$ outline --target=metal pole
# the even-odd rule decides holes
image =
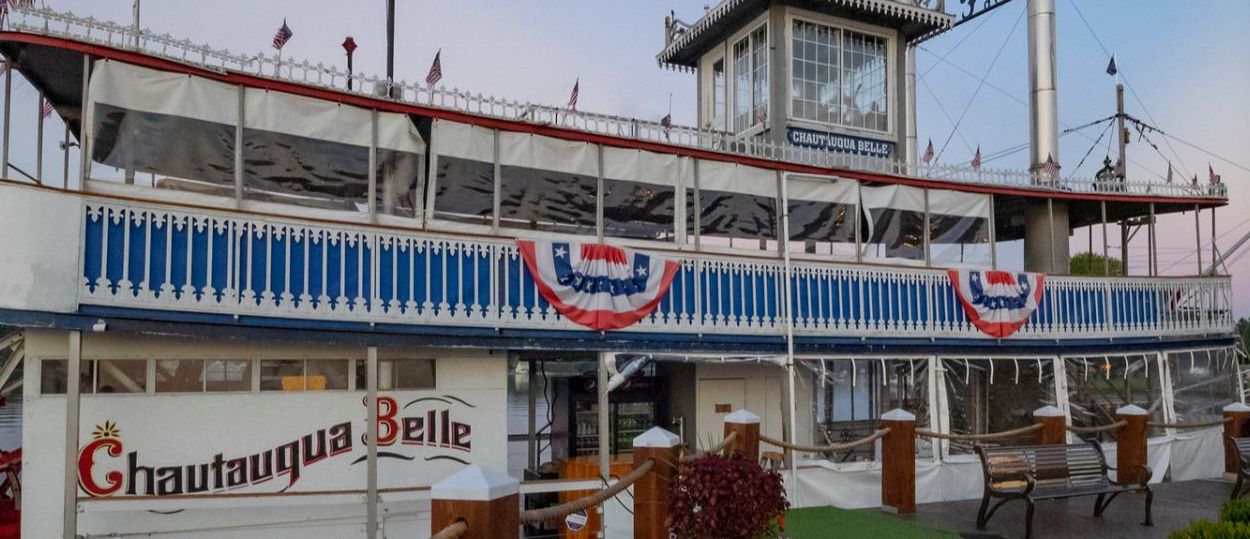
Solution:
[[[1107,237],[1107,214],[1106,201],[1100,201],[1101,217],[1102,252],[1104,260],[1104,276],[1110,276],[1109,253],[1109,247]]]
[[[376,346],[369,346],[367,350],[366,369],[366,386],[367,424],[366,428],[367,444],[367,493],[366,508],[367,514],[366,535],[367,539],[375,539],[378,531],[378,469],[377,438],[378,434],[377,417],[378,363],[378,350]]]
[[[83,55],[83,75],[81,95],[81,100],[83,112],[81,115],[79,141],[80,154],[79,173],[79,189],[86,191],[90,164],[90,135],[93,128],[90,124],[92,113],[89,109],[89,88],[91,64],[90,56]]]
[[[63,157],[63,188],[68,190],[69,166],[70,133],[69,128],[68,121],[64,121],[64,138],[62,143]]]
[[[245,107],[245,88],[240,84],[237,88],[238,96],[235,132],[234,173],[234,191],[236,206],[241,206],[244,196],[244,158],[243,133],[246,120]]]
[[[1211,241],[1211,265],[1213,269],[1216,268],[1217,263],[1216,232],[1216,209],[1213,205],[1210,209],[1211,219],[1211,231],[1210,235]]]
[[[1056,260],[1055,243],[1056,243],[1055,234],[1054,211],[1053,198],[1047,198],[1047,204],[1050,244],[1050,254],[1049,273],[1054,274],[1059,273],[1058,265]]]
[[[610,477],[611,442],[613,438],[612,426],[610,422],[610,407],[609,378],[607,362],[616,360],[616,354],[601,352],[598,355],[598,370],[597,374],[598,398],[597,410],[598,430],[598,460],[600,477],[606,482]]]
[[[528,393],[527,397],[528,447],[528,461],[530,470],[537,470],[539,461],[539,456],[538,452],[539,442],[536,434],[537,426],[536,408],[537,400],[537,396],[535,392],[538,384],[538,375],[536,365],[534,361],[528,361]],[[545,385],[543,390],[546,391]]]
[[[996,231],[996,216],[995,195],[989,195],[990,206],[989,233],[991,264],[992,269],[998,269],[996,244],[997,240]]]
[[[931,246],[931,231],[930,229],[931,219],[929,207],[929,190],[924,188],[923,193],[924,212],[923,221],[924,228],[922,236],[923,246],[923,253],[926,268],[932,267]]]
[[[378,194],[377,159],[378,125],[378,112],[374,109],[371,113],[371,139],[368,158],[367,192],[367,212],[370,222],[376,223],[377,219],[377,212],[378,208],[376,203]]]
[[[1156,218],[1155,211],[1155,205],[1152,201],[1149,205],[1148,242],[1149,260],[1150,267],[1149,276],[1158,276],[1158,265],[1157,242],[1155,222]]]
[[[1202,263],[1201,248],[1202,246],[1200,230],[1200,208],[1198,204],[1195,204],[1194,208],[1195,212],[1194,220],[1195,224],[1196,250],[1196,262],[1198,270],[1198,274],[1202,275]]]
[[[78,490],[77,463],[79,440],[80,382],[82,347],[82,333],[75,330],[68,333],[68,348],[66,372],[66,417],[64,442],[63,535],[64,539],[75,539],[77,535],[77,496]]]
[[[1121,181],[1121,190],[1127,190],[1126,181],[1126,161],[1125,148],[1127,143],[1124,122],[1125,118],[1124,107],[1124,88],[1122,84],[1116,84],[1117,124],[1117,137],[1118,159],[1116,171],[1116,177]]]
[[[789,247],[783,249],[784,274],[783,285],[784,300],[783,305],[786,327],[787,363],[788,380],[787,397],[788,406],[787,410],[788,420],[786,425],[784,438],[791,443],[796,443],[797,422],[796,418],[795,387],[795,352],[793,318],[791,294],[792,282],[792,267]],[[788,205],[788,191],[783,172],[778,171],[777,175],[781,180],[781,194],[783,202],[782,211],[782,232],[785,239],[790,237]],[[786,483],[791,486],[790,500],[795,500],[798,492],[797,483],[797,459],[791,455],[789,465],[792,479]],[[926,222],[927,218],[927,197],[926,199]]]
[[[1122,220],[1119,222],[1121,238],[1121,258],[1122,264],[1121,273],[1123,276],[1127,276],[1129,272],[1128,267],[1128,246],[1130,239],[1127,222],[1126,220]]]
[[[45,117],[43,113],[46,98],[41,94],[38,104],[37,121],[36,148],[35,181],[39,184],[43,185],[43,151],[44,135]]]
[[[8,179],[10,146],[11,102],[12,79],[13,67],[11,63],[5,71],[4,92],[4,110],[2,152],[2,158],[3,162],[0,166],[0,177]]]
[[[134,47],[137,51],[140,46],[140,0],[135,0],[133,3],[133,23],[134,43]]]
[[[387,0],[387,54],[386,58],[387,96],[394,97],[393,91],[394,71],[394,46],[395,24],[395,0]]]

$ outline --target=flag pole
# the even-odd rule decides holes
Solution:
[[[140,0],[134,0],[133,5],[133,23],[134,47],[137,51],[140,46]]]
[[[387,97],[393,97],[394,67],[395,8],[395,0],[387,0],[386,22],[387,26],[387,54],[386,58],[387,80]]]

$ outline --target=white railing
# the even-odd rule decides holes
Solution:
[[[928,165],[812,149],[785,144],[779,145],[757,138],[745,138],[725,132],[678,125],[666,126],[657,121],[571,110],[554,106],[509,100],[453,88],[433,87],[401,80],[388,84],[384,77],[341,71],[335,66],[281,58],[275,54],[242,55],[143,29],[139,34],[138,52],[211,70],[240,72],[306,85],[470,114],[557,127],[622,138],[826,168],[837,168],[951,182],[1055,191],[1227,199],[1227,190],[1223,184],[1162,183],[1149,181],[1105,182],[1081,178],[1061,179],[1038,172],[992,169],[950,165]],[[135,49],[134,27],[45,9],[13,8],[4,26],[8,30],[57,37],[123,49]]]
[[[584,330],[557,313],[540,295],[513,241],[502,238],[459,237],[435,233],[392,231],[365,226],[315,224],[287,218],[263,217],[84,196],[79,304],[209,314],[258,316],[342,323],[378,323],[432,326],[560,330]],[[969,322],[944,270],[805,262],[793,264],[789,278],[796,335],[840,337],[987,338]],[[1229,278],[1105,278],[1053,277],[1046,280],[1042,304],[1014,339],[1077,339],[1219,334],[1233,330]],[[656,310],[629,331],[715,335],[785,335],[784,295],[786,268],[780,260],[694,254],[672,255],[681,265],[670,290]]]

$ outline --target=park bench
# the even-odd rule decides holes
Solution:
[[[1145,525],[1150,526],[1152,493],[1148,485],[1152,472],[1145,466],[1144,480],[1137,484],[1120,484],[1110,479],[1104,454],[1096,441],[1083,444],[975,447],[983,468],[985,484],[983,497],[977,517],[977,529],[984,530],[989,520],[1001,505],[1011,500],[1022,499],[1027,503],[1026,524],[1026,538],[1031,537],[1035,500],[1095,496],[1094,516],[1100,516],[1115,497],[1124,492],[1145,491]],[[989,507],[991,497],[1000,499],[993,507]]]
[[[1237,457],[1237,478],[1229,500],[1235,499],[1244,493],[1242,491],[1244,481],[1250,474],[1250,438],[1242,438],[1226,437],[1226,443],[1232,447]]]

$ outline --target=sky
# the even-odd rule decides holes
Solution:
[[[1105,73],[1109,53],[1113,54],[1127,90],[1126,110],[1176,138],[1152,137],[1166,158],[1135,136],[1129,147],[1129,178],[1163,177],[1170,161],[1179,179],[1197,174],[1205,182],[1209,163],[1229,187],[1231,204],[1217,212],[1216,242],[1225,249],[1250,229],[1250,93],[1250,2],[1243,0],[1056,0],[1059,113],[1061,127],[1074,127],[1114,113],[1114,79]],[[451,1],[397,0],[396,79],[423,80],[434,54],[442,49],[443,85],[517,100],[563,105],[575,80],[581,80],[578,109],[658,120],[671,108],[675,124],[695,123],[695,75],[658,68],[654,58],[663,43],[663,17],[673,9],[679,19],[693,23],[712,0],[457,0]],[[944,163],[967,163],[977,145],[986,157],[1028,141],[1026,0],[1017,0],[923,44],[917,52],[919,137],[922,142],[932,139]],[[271,0],[217,0],[211,3],[182,0],[142,0],[141,23],[146,28],[241,53],[271,52],[272,35],[285,19],[294,33],[283,56],[342,66],[345,57],[340,45],[348,34],[357,42],[355,69],[377,75],[385,72],[385,1]],[[1193,273],[1195,250],[1192,213],[1160,217],[1160,268],[1164,274]],[[1102,161],[1110,134],[1081,167],[1076,166],[1102,132],[1100,126],[1061,137],[1060,160],[1065,174],[1091,177]],[[132,0],[40,0],[46,7],[123,23],[131,22]],[[1234,314],[1250,317],[1250,245],[1228,267],[1234,278]],[[1141,275],[1146,269],[1144,233],[1130,247],[1130,270]],[[986,167],[1026,169],[1026,150],[986,162]],[[36,113],[34,90],[17,85],[14,107]],[[1086,244],[1086,230],[1075,231],[1073,251]],[[1202,241],[1210,242],[1209,215],[1203,214]],[[44,168],[60,173],[59,151]],[[1110,234],[1113,254],[1118,252],[1119,231]],[[61,136],[55,128],[45,136],[51,145]],[[16,163],[34,159],[15,154]]]

